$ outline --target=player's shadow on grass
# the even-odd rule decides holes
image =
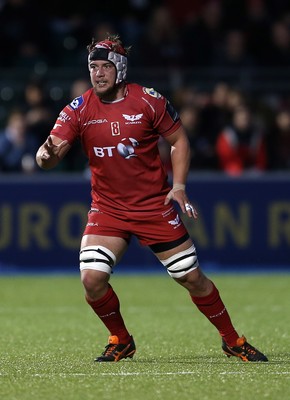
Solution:
[[[143,363],[157,363],[155,364],[162,363],[167,363],[172,364],[176,363],[181,364],[204,363],[211,364],[218,364],[228,360],[223,358],[222,356],[208,356],[202,355],[188,356],[180,355],[178,356],[169,356],[171,357],[162,356],[157,358],[151,357],[145,357],[139,356],[134,358],[135,361]]]
[[[184,356],[181,355],[172,357],[165,357],[167,356],[156,358],[152,357],[144,357],[140,356],[134,358],[134,361],[142,363],[155,364],[161,363],[164,364],[168,363],[169,364],[208,364],[235,365],[285,365],[290,365],[290,354],[272,354],[268,355],[269,361],[267,362],[244,362],[236,358],[219,355],[214,355],[208,356],[204,355]]]

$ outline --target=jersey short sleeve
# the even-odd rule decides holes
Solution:
[[[84,94],[72,100],[60,113],[50,133],[50,134],[58,137],[63,140],[67,140],[70,145],[80,136],[80,122],[81,114],[85,107],[85,102],[91,93],[91,89]]]
[[[181,123],[179,115],[175,108],[172,105],[165,97],[152,88],[147,88],[143,88],[144,95],[143,99],[149,104],[152,115],[153,128],[159,135],[164,136],[168,136],[174,132],[180,127]]]

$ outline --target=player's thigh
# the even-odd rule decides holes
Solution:
[[[128,244],[126,240],[120,237],[105,236],[89,234],[90,235],[84,235],[82,238],[81,245],[81,249],[88,246],[101,246],[106,248],[112,252],[115,255],[116,259],[116,263],[118,263],[126,251],[128,246]]]
[[[155,254],[160,261],[170,258],[172,256],[190,248],[193,244],[192,240],[189,237],[188,239],[184,241],[184,242],[177,246],[168,250],[160,252],[155,252]]]

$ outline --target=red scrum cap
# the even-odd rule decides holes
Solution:
[[[97,43],[96,43],[95,47],[100,48],[106,48],[111,51],[113,51],[122,55],[126,57],[127,53],[120,41],[119,43],[111,40],[106,39]]]

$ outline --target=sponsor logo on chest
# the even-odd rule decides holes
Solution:
[[[104,118],[105,119],[95,119],[88,121],[83,124],[84,126],[91,125],[100,124],[107,123],[108,121],[108,120]]]

